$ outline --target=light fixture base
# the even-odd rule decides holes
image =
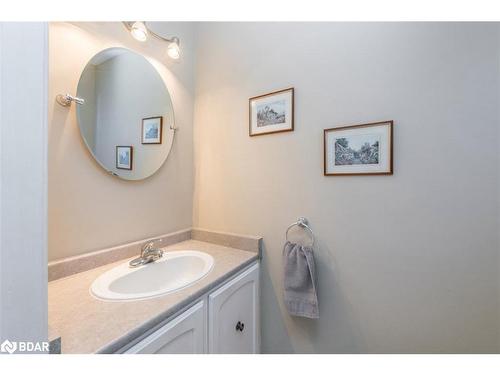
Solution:
[[[70,106],[72,102],[75,102],[76,104],[83,105],[85,101],[84,99],[73,96],[69,94],[57,94],[56,99],[57,103],[61,105],[61,106],[68,107]]]

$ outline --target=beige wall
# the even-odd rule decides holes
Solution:
[[[262,24],[229,24],[213,23],[200,25],[198,32],[195,120],[195,172],[194,225],[216,230],[264,235],[261,299],[262,345],[263,352],[436,352],[499,352],[499,319],[498,164],[499,36],[496,24]],[[393,176],[323,177],[323,128],[391,119],[395,121],[395,172]],[[290,318],[283,308],[281,254],[286,226],[302,215],[309,219],[317,239],[315,251],[319,274],[320,321]],[[291,86],[295,87],[295,132],[249,138],[248,134],[248,97]]]
[[[67,24],[63,23],[51,23],[49,33],[49,197],[49,261],[185,228],[192,225],[193,157],[192,137],[194,89],[193,78],[193,25],[188,23],[160,23],[150,25],[159,33],[181,37],[183,57],[176,63],[167,58],[165,45],[154,40],[144,44],[133,40],[120,23]],[[100,50],[115,46],[125,47],[143,54],[153,60],[164,79],[171,95],[178,131],[169,157],[161,169],[153,176],[143,181],[133,182],[123,181],[109,175],[93,160],[80,136],[76,119],[75,106],[64,108],[55,103],[55,96],[60,93],[75,93],[80,75],[89,59]]]

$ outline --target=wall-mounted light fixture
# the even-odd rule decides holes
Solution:
[[[164,42],[168,43],[167,49],[167,53],[170,58],[177,60],[180,56],[180,41],[178,37],[167,38],[157,34],[151,30],[146,26],[146,22],[140,21],[131,22],[129,21],[124,21],[123,23],[126,28],[136,40],[143,42],[147,40],[149,35],[155,38]]]
[[[144,23],[140,21],[135,21],[132,25],[130,29],[131,35],[137,40],[143,42],[147,40],[148,32],[146,27]]]

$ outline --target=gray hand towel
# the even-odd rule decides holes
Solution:
[[[318,302],[316,288],[316,273],[312,248],[287,241],[283,250],[284,274],[284,301],[288,312],[292,315],[314,319],[319,318]]]

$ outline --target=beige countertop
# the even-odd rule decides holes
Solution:
[[[122,260],[63,278],[48,283],[49,338],[61,337],[61,345],[62,353],[91,353],[98,352],[107,353],[116,351],[191,303],[237,272],[258,259],[257,253],[194,240],[187,240],[163,248],[166,252],[181,250],[196,250],[206,252],[214,257],[214,266],[207,276],[187,288],[159,297],[145,300],[121,302],[113,302],[97,300],[90,295],[89,289],[93,281],[104,272],[122,263],[126,262],[130,259]]]

